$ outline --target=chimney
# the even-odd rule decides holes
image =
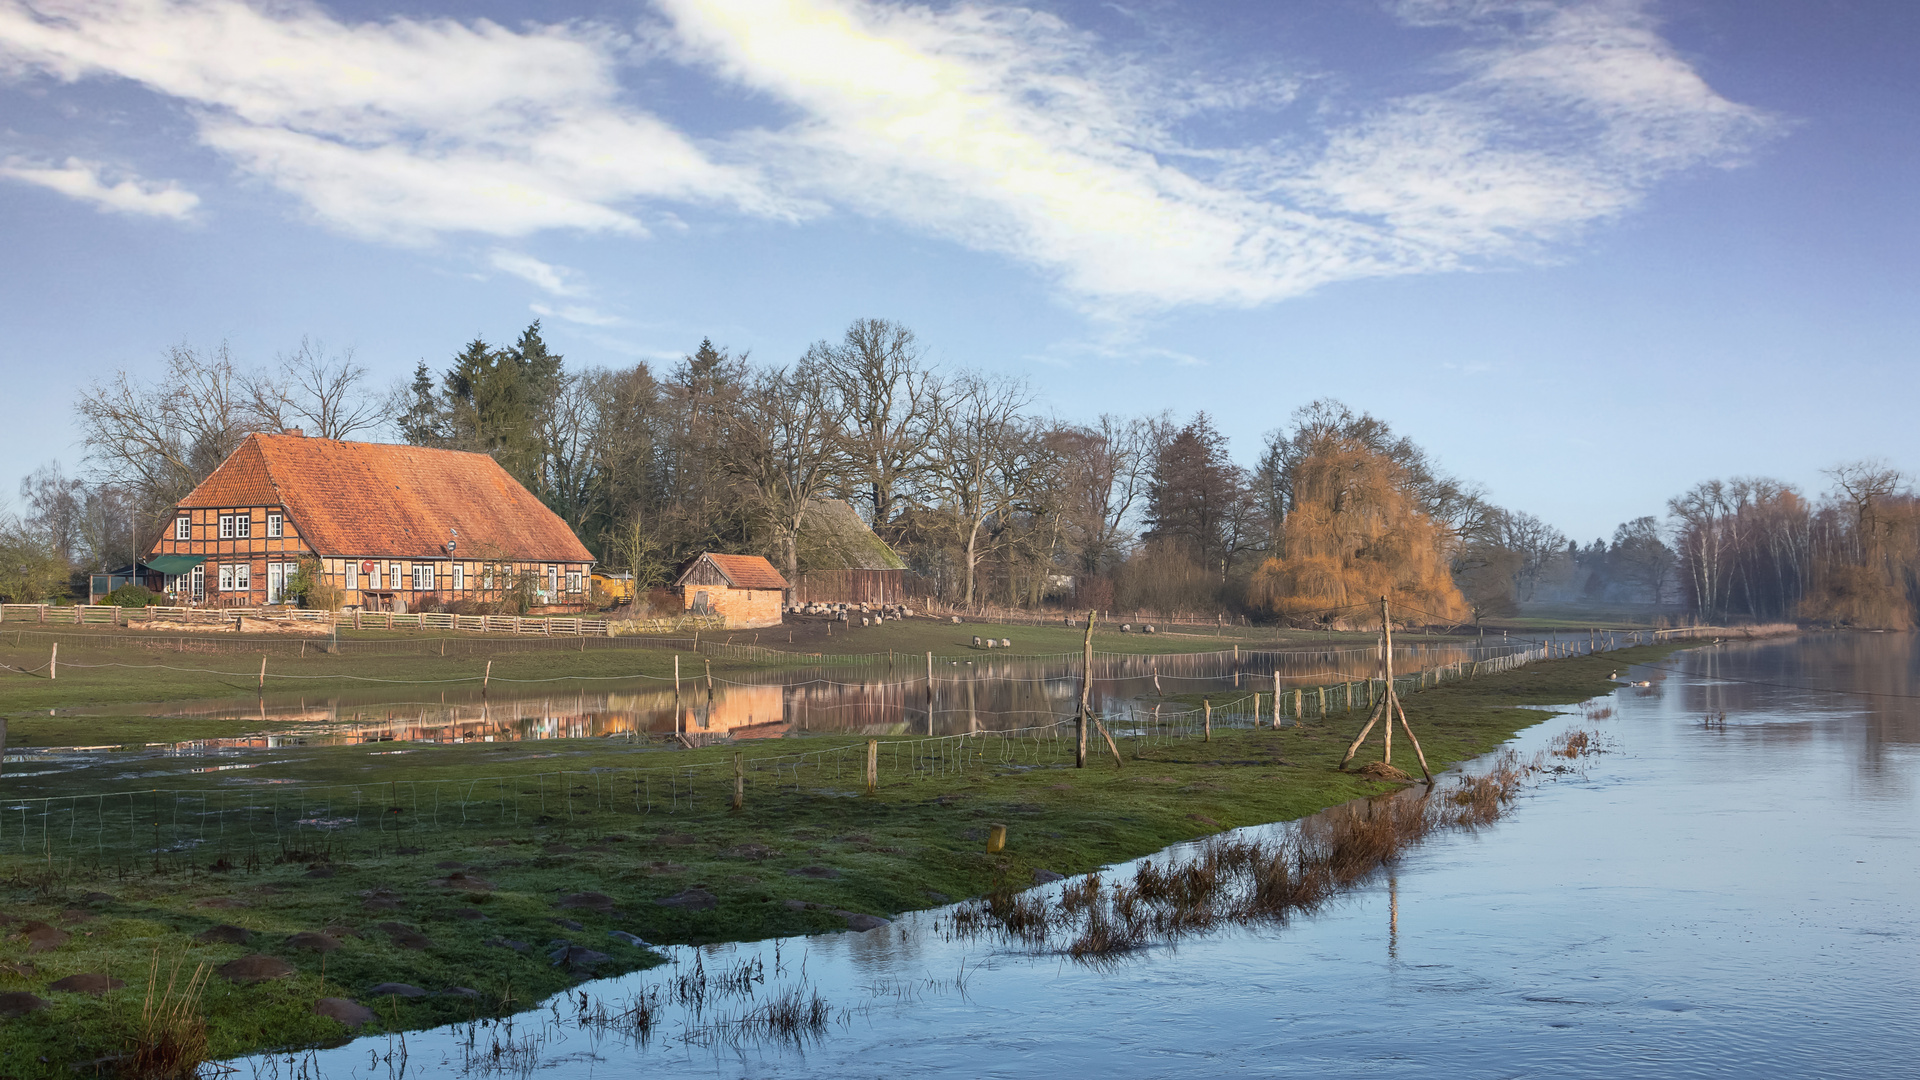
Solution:
[[[302,428],[296,427],[284,429],[284,434],[295,437],[304,437],[304,432]]]

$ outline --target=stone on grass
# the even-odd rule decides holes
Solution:
[[[614,909],[614,899],[598,892],[582,892],[563,896],[555,906],[562,909],[577,909],[588,910],[609,915]]]
[[[341,947],[341,942],[336,938],[323,932],[303,931],[291,935],[286,942],[286,947],[320,952],[329,952],[337,950]]]
[[[71,935],[43,922],[31,921],[22,925],[22,931],[29,945],[28,953],[36,953],[50,951],[64,945],[71,939]]]
[[[427,991],[414,985],[396,982],[384,982],[374,986],[367,991],[368,996],[394,996],[412,999],[427,996]]]
[[[708,891],[697,888],[690,888],[671,896],[656,900],[655,905],[692,910],[709,910],[717,906],[717,897]]]
[[[1064,875],[1045,869],[1037,869],[1033,871],[1032,878],[1035,885],[1041,885],[1064,880]]]
[[[107,991],[125,986],[125,981],[98,973],[82,973],[65,977],[50,984],[48,988],[51,991],[74,993],[86,993],[97,997],[102,995]]]
[[[565,944],[548,954],[553,966],[558,967],[564,966],[571,970],[581,970],[591,968],[612,958],[607,954],[570,944]]]
[[[209,944],[245,944],[252,938],[252,932],[244,928],[228,924],[221,924],[210,928],[195,936],[195,940]]]
[[[618,930],[608,931],[608,937],[625,944],[638,948],[651,948],[651,944],[631,933]]]
[[[246,985],[288,977],[295,973],[295,969],[279,958],[263,954],[250,954],[222,965],[216,970],[219,975],[231,982],[241,985]]]
[[[583,924],[573,919],[555,917],[549,919],[549,922],[562,928],[573,931],[579,931],[583,929]]]
[[[843,911],[837,911],[835,914],[844,918],[850,931],[863,932],[891,925],[890,920],[869,914]]]
[[[0,992],[0,1018],[18,1018],[50,1007],[50,1003],[32,993],[20,991]]]
[[[399,948],[411,950],[424,950],[432,947],[432,941],[417,928],[394,922],[378,923],[378,928],[386,933],[393,945]]]
[[[351,1029],[360,1027],[374,1020],[376,1015],[371,1009],[350,999],[334,997],[324,997],[316,1000],[313,1007],[314,1014],[332,1019]]]

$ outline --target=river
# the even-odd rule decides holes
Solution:
[[[646,1043],[571,1021],[576,999],[556,1000],[507,1024],[362,1039],[334,1050],[238,1063],[249,1072],[332,1076],[534,1073],[544,1076],[896,1077],[900,1075],[1194,1077],[1229,1075],[1551,1077],[1909,1076],[1920,1040],[1912,1009],[1920,976],[1920,783],[1919,650],[1912,635],[1819,635],[1700,648],[1622,675],[1651,685],[1617,690],[1608,720],[1554,717],[1515,740],[1527,752],[1576,723],[1601,732],[1609,752],[1586,759],[1582,771],[1532,786],[1505,821],[1478,833],[1441,835],[1329,909],[1282,927],[1229,930],[1158,948],[1103,969],[937,932],[940,911],[907,916],[880,931],[670,952],[674,965],[581,986],[592,1002],[612,1008],[695,967],[717,973],[757,959],[767,976],[751,996],[709,1002],[700,1016],[671,1008]],[[835,1017],[816,1041],[717,1037],[711,1021],[747,1012],[783,985],[820,993]]]

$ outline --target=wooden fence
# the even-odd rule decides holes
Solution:
[[[574,617],[368,612],[341,613],[300,608],[194,608],[149,606],[137,610],[111,605],[46,605],[0,604],[0,623],[48,625],[92,625],[125,627],[135,620],[159,621],[186,626],[227,627],[248,619],[266,622],[308,622],[326,625],[351,625],[354,629],[433,630],[491,634],[600,637],[660,635],[674,632],[723,630],[724,618],[692,616],[631,620]]]

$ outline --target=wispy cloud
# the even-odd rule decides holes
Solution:
[[[236,0],[0,0],[0,66],[71,81],[92,77],[125,78],[191,106],[203,142],[298,198],[323,221],[360,236],[415,243],[449,230],[515,237],[552,227],[640,235],[646,228],[636,204],[654,198],[720,206],[755,214],[791,214],[744,166],[717,164],[675,128],[623,100],[617,78],[624,39],[600,27],[570,24],[513,31],[489,22],[398,18],[349,25],[300,2],[261,9]]]
[[[607,314],[583,305],[563,305],[556,307],[539,303],[532,303],[529,308],[536,314],[544,318],[557,318],[577,324],[596,327],[609,327],[623,324],[624,320],[617,316]]]
[[[568,268],[547,263],[522,253],[500,249],[489,253],[489,263],[495,268],[529,282],[551,294],[563,297],[580,295],[584,290],[577,282],[578,274]]]
[[[1230,78],[1195,76],[1193,59],[1132,55],[1043,11],[977,2],[933,8],[873,0],[655,0],[665,29],[636,37],[588,22],[508,29],[490,22],[397,18],[355,24],[297,2],[257,7],[238,0],[0,0],[0,72],[64,80],[122,77],[187,105],[204,143],[295,197],[319,220],[361,236],[410,244],[457,231],[512,238],[557,228],[638,237],[685,206],[794,222],[833,210],[881,219],[1029,265],[1101,315],[1124,316],[1182,304],[1261,306],[1340,281],[1554,258],[1567,240],[1638,205],[1657,182],[1685,170],[1735,163],[1779,127],[1771,118],[1719,96],[1667,43],[1637,0],[1384,0],[1409,25],[1450,24],[1469,46],[1431,61],[1425,91],[1369,100],[1305,96],[1314,81],[1277,63]],[[638,102],[621,77],[654,62],[710,77],[776,104],[788,120],[693,137]],[[573,284],[560,269],[506,252],[492,264],[561,297]]]
[[[77,200],[90,203],[103,210],[136,215],[186,220],[200,203],[199,197],[172,181],[153,182],[98,163],[68,157],[62,165],[39,164],[16,158],[0,163],[0,176],[45,187]],[[115,177],[110,183],[106,176]]]

